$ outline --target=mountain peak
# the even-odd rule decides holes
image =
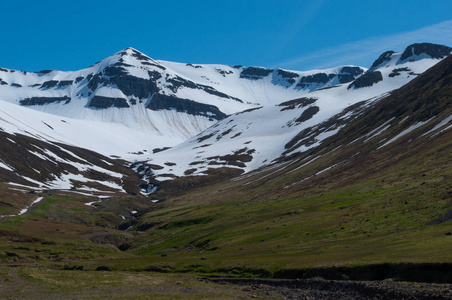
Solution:
[[[408,46],[403,53],[400,59],[402,61],[409,59],[413,59],[414,61],[417,57],[426,58],[441,59],[451,54],[452,48],[443,45],[427,43],[415,43]]]
[[[410,45],[405,49],[403,53],[397,53],[393,51],[387,51],[381,54],[378,59],[374,61],[374,62],[369,69],[369,72],[373,71],[385,65],[394,58],[396,54],[401,56],[394,62],[397,64],[402,64],[406,62],[410,62],[425,59],[442,59],[451,54],[452,52],[452,48],[444,45],[427,43],[415,43]]]
[[[122,74],[130,73],[131,69],[138,69],[142,70],[152,68],[156,68],[160,69],[165,70],[165,67],[161,66],[161,64],[133,47],[129,47],[117,52],[110,56],[95,64],[99,70],[109,69],[114,68],[120,68]],[[147,70],[139,73],[147,73]],[[143,77],[148,77],[147,75]],[[127,69],[127,72],[124,71]]]
[[[134,60],[145,61],[154,61],[154,60],[140,51],[134,48],[130,47],[128,47],[116,53],[118,55],[122,58],[126,56],[129,57],[136,59]]]
[[[396,52],[392,51],[387,51],[385,52],[379,56],[380,57],[376,60],[374,62],[369,69],[369,71],[373,71],[374,70],[384,63],[388,62],[391,58],[391,56]]]

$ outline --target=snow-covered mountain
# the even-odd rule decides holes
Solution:
[[[197,65],[157,61],[132,48],[127,48],[83,70],[72,72],[66,72],[47,70],[34,73],[4,69],[0,69],[0,100],[17,104],[54,115],[110,124],[104,130],[106,134],[110,134],[111,126],[115,127],[117,138],[128,140],[130,136],[134,136],[135,143],[121,144],[125,151],[116,151],[104,152],[98,147],[94,149],[105,154],[113,154],[132,159],[135,153],[176,145],[197,134],[230,114],[265,104],[275,103],[299,97],[316,89],[351,81],[362,74],[366,69],[353,66],[345,66],[327,70],[302,72],[254,67],[215,65]],[[83,144],[77,144],[90,148],[90,144]],[[140,146],[135,144],[141,140]]]
[[[134,163],[130,166],[141,178],[149,182],[150,175],[161,181],[181,176],[210,174],[221,168],[228,167],[240,172],[254,170],[262,166],[291,157],[320,145],[325,139],[334,135],[350,121],[359,117],[361,112],[412,80],[451,53],[452,48],[430,44],[413,44],[403,52],[384,52],[369,69],[353,66],[344,66],[331,69],[302,72],[254,67],[185,64],[154,60],[132,48],[128,48],[88,68],[76,72],[44,71],[33,73],[0,68],[0,132],[5,134],[4,143],[18,144],[12,136],[22,136],[52,144],[82,147],[112,158],[122,158]],[[0,165],[6,179],[11,173],[39,181],[38,174],[33,178],[22,172],[15,161],[18,157],[0,153]],[[63,174],[78,174],[63,169],[51,170],[52,177],[42,177],[43,186],[55,186],[64,181],[65,187],[73,186],[73,179]],[[50,154],[42,147],[31,146],[27,151],[32,155],[58,163],[56,152],[65,151],[56,149]],[[106,163],[101,163],[107,177],[112,177]],[[121,178],[118,174],[117,184],[121,190]],[[142,185],[147,193],[152,185]],[[39,175],[40,169],[40,161],[35,168]]]
[[[214,169],[223,167],[243,169],[245,171],[250,171],[271,163],[317,147],[327,138],[332,136],[352,120],[358,117],[364,109],[373,105],[390,94],[390,92],[406,84],[450,54],[452,49],[444,46],[428,44],[415,44],[409,46],[404,52],[396,53],[392,51],[384,53],[375,61],[370,69],[353,82],[316,90],[303,97],[277,104],[270,104],[231,115],[198,135],[171,149],[156,154],[149,162],[161,166],[161,170],[155,170],[158,179],[165,180],[184,175],[205,175],[211,173]]]

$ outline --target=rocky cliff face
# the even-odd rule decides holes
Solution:
[[[352,66],[343,66],[335,69],[311,72],[308,74],[300,72],[289,71],[281,69],[269,69],[258,67],[252,67],[242,68],[240,74],[240,78],[257,81],[258,80],[263,80],[266,78],[271,78],[271,83],[275,85],[279,85],[300,90],[313,91],[317,89],[339,84],[350,82],[357,78],[365,72],[364,68]]]
[[[407,47],[403,53],[400,59],[402,61],[409,59],[414,60],[417,58],[414,56],[419,56],[424,55],[431,58],[436,59],[442,59],[451,54],[452,48],[447,46],[428,43],[416,43]]]

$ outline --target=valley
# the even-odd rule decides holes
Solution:
[[[277,299],[285,295],[295,297],[298,289],[324,285],[331,286],[328,297],[343,297],[351,285],[357,297],[372,299],[371,290],[383,297],[416,297],[420,299],[450,299],[452,279],[452,130],[452,49],[442,45],[414,44],[399,52],[384,52],[370,68],[345,66],[327,70],[303,72],[254,67],[180,64],[154,60],[130,47],[86,69],[74,72],[47,71],[29,75],[22,72],[2,71],[0,118],[0,296],[24,298],[33,286],[39,298],[59,298],[62,294],[83,298],[99,297],[101,290],[112,290],[111,297],[143,297],[152,293],[157,296],[190,299],[259,297]]]

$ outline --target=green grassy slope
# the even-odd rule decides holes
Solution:
[[[452,221],[428,225],[452,209],[451,163],[452,159],[451,134],[444,134],[427,147],[420,145],[409,150],[405,146],[403,158],[395,154],[399,151],[393,149],[385,155],[386,161],[377,160],[382,153],[376,152],[312,177],[330,157],[324,156],[305,168],[283,175],[289,168],[257,181],[254,177],[238,181],[231,181],[195,191],[157,204],[155,209],[141,218],[138,223],[139,228],[149,228],[136,240],[132,241],[130,252],[142,255],[151,255],[161,262],[172,262],[168,265],[183,269],[189,265],[204,266],[209,270],[224,267],[242,266],[263,267],[273,271],[282,268],[294,268],[364,263],[401,262],[451,262]]]

